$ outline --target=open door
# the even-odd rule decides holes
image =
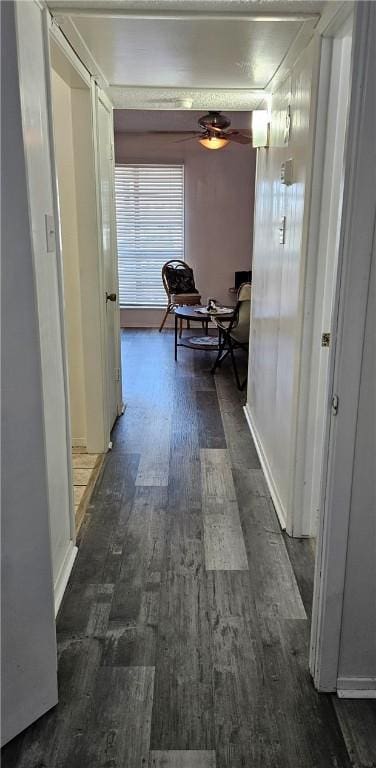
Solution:
[[[337,691],[340,696],[375,698],[374,655],[365,652],[361,642],[371,640],[373,654],[375,617],[374,584],[374,547],[365,548],[361,542],[374,542],[374,489],[372,468],[374,437],[374,359],[369,339],[374,339],[374,320],[372,308],[372,262],[374,258],[376,197],[374,156],[376,125],[374,66],[376,58],[376,8],[374,3],[357,3],[354,10],[351,90],[345,160],[344,186],[335,299],[331,332],[333,340],[329,361],[329,397],[324,450],[323,472],[312,619],[310,666],[316,688],[320,691]],[[371,674],[358,668],[359,657],[371,666]],[[342,667],[345,651],[349,665],[344,675]],[[369,443],[371,450],[361,450]]]
[[[106,357],[106,378],[105,385],[107,393],[107,413],[108,433],[110,433],[116,419],[122,410],[121,395],[120,345],[120,318],[118,298],[118,282],[115,213],[113,113],[112,106],[100,90],[96,88],[98,164],[98,187],[100,198],[100,224],[102,247],[103,277],[104,326]]]

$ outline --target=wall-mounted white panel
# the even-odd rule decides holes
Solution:
[[[311,98],[314,79],[314,68],[318,53],[316,43],[312,42],[297,62],[291,74],[272,97],[271,148],[258,150],[254,236],[252,311],[248,389],[247,414],[256,437],[281,521],[291,533],[293,526],[292,493],[294,480],[297,403],[299,385],[301,344],[304,308],[305,259],[306,255],[305,231],[310,189],[309,167],[312,150],[312,121]],[[293,162],[294,174],[293,184],[283,185],[280,178],[281,164],[290,158]],[[286,132],[287,110],[290,104],[291,126],[289,141]],[[284,244],[280,242],[280,227],[285,216]]]

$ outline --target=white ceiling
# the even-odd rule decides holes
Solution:
[[[199,110],[207,108],[247,110],[257,107],[276,76],[281,75],[290,58],[296,57],[311,37],[324,3],[307,0],[224,0],[203,0],[158,1],[96,0],[89,1],[50,0],[49,5],[58,23],[87,67],[107,91],[116,107],[159,109],[193,108]]]
[[[116,132],[127,132],[135,133],[147,131],[177,132],[192,131],[199,131],[198,120],[202,115],[202,111],[190,111],[186,110],[176,111],[168,111],[114,109],[114,128]],[[251,112],[238,112],[226,112],[226,116],[231,120],[231,128],[238,130],[251,130]]]
[[[76,27],[104,74],[109,85],[195,88],[244,88],[257,89],[266,87],[301,27],[301,20],[283,23],[204,20],[147,20],[112,18],[100,18],[100,35],[98,17],[73,17]]]

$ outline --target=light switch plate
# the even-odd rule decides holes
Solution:
[[[55,224],[53,215],[49,214],[45,214],[46,241],[46,246],[48,254],[55,251],[56,247],[55,228]]]
[[[285,185],[291,185],[293,182],[293,163],[292,159],[288,159],[281,164],[280,177],[281,183]]]

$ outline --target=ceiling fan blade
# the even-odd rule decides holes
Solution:
[[[252,144],[252,140],[251,136],[248,136],[239,132],[234,131],[226,134],[226,138],[230,141],[245,145],[248,144],[248,145]]]
[[[191,132],[191,135],[184,137],[186,138],[177,139],[171,142],[172,143],[180,143],[198,138],[198,137],[202,137],[205,135],[201,133],[203,132]]]
[[[147,136],[160,135],[160,136],[164,135],[169,136],[172,134],[178,134],[183,136],[187,136],[191,137],[192,136],[201,135],[201,132],[187,131],[182,131],[160,130],[151,130],[147,131],[126,131],[124,135],[133,136]]]
[[[240,134],[246,137],[251,138],[252,136],[252,130],[250,129],[240,129],[242,130],[236,129],[231,129],[226,133],[233,134]]]

